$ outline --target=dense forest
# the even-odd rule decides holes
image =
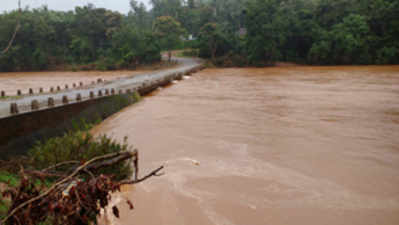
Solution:
[[[90,4],[83,7],[76,7],[74,11],[62,12],[49,10],[46,6],[36,9],[26,8],[0,14],[0,47],[7,46],[16,27],[18,31],[12,44],[6,53],[0,55],[0,71],[39,70],[54,68],[58,65],[92,65],[98,69],[133,68],[138,65],[159,61],[161,50],[184,48],[198,49],[199,56],[210,59],[217,65],[225,66],[270,65],[278,61],[286,61],[299,63],[327,65],[336,64],[392,64],[399,63],[399,0],[173,0],[151,0],[152,7],[148,10],[143,3],[130,0],[131,9],[127,15],[96,7]]]

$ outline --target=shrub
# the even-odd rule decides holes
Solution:
[[[75,161],[84,162],[95,157],[111,153],[127,151],[132,149],[127,145],[126,140],[121,144],[104,135],[97,138],[93,137],[90,133],[79,131],[77,132],[70,132],[61,137],[52,138],[44,142],[37,143],[28,153],[31,159],[32,166],[36,169],[41,170],[60,163],[70,161]],[[96,175],[102,174],[109,175],[114,175],[116,180],[120,180],[128,178],[132,173],[131,162],[125,162],[92,172]]]
[[[377,60],[376,60],[378,64],[394,64],[399,62],[398,58],[399,54],[399,49],[395,47],[383,47],[383,48],[378,50],[377,53]]]

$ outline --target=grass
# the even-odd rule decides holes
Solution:
[[[0,219],[4,217],[8,211],[9,208],[11,204],[11,200],[9,198],[5,198],[1,195],[1,191],[2,192],[9,188],[14,188],[18,186],[20,182],[20,178],[15,174],[5,171],[1,171],[0,169],[0,184],[2,184],[0,190]],[[47,187],[49,187],[54,183],[50,180],[45,180],[43,184],[43,185]],[[36,180],[35,186],[36,185],[41,187],[42,183],[40,180]]]
[[[3,183],[9,185],[7,186],[15,187],[17,186],[19,182],[19,177],[14,174],[10,173],[6,171],[0,171],[0,183]]]
[[[0,183],[5,185],[2,185],[0,191],[2,192],[6,190],[3,190],[8,188],[6,187],[16,187],[19,183],[19,178],[14,174],[10,173],[6,171],[0,171]],[[9,207],[11,202],[10,203],[10,199],[4,198],[0,194],[0,218],[7,213]]]

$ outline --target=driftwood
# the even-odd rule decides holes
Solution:
[[[43,221],[49,216],[53,218],[55,224],[79,224],[87,222],[89,218],[98,215],[100,211],[98,207],[102,208],[107,207],[111,192],[120,191],[120,185],[136,184],[144,181],[154,176],[160,176],[159,172],[164,168],[163,165],[142,178],[138,179],[138,150],[132,152],[126,152],[114,153],[96,157],[84,163],[73,161],[63,162],[40,171],[25,171],[21,166],[21,185],[16,190],[3,192],[3,195],[10,195],[13,203],[6,217],[2,220],[0,224],[35,224]],[[135,171],[134,179],[119,182],[113,181],[112,176],[100,175],[96,177],[91,171],[95,171],[101,168],[108,167],[125,161],[132,160],[134,165]],[[44,181],[44,178],[51,178],[51,177],[60,179],[51,186],[43,191],[36,188],[33,184],[33,179],[38,179]],[[72,165],[73,171],[69,174],[64,174],[55,171],[58,168],[68,166]],[[113,211],[116,217],[119,217],[119,210],[114,207]],[[81,178],[88,173],[90,178],[85,181]],[[133,206],[129,200],[127,203],[132,210]]]

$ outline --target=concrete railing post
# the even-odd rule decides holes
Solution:
[[[82,100],[82,97],[80,93],[78,93],[76,97],[76,101],[78,101],[78,102]]]
[[[48,99],[48,107],[54,107],[55,105],[55,103],[54,98],[50,97]]]
[[[69,102],[68,98],[65,94],[62,98],[62,103],[64,104],[68,104]]]
[[[93,99],[94,97],[94,92],[92,91],[90,91],[90,99]]]
[[[38,110],[40,106],[38,101],[36,100],[32,100],[31,105],[31,109],[34,110]]]
[[[10,108],[10,113],[13,114],[18,114],[19,112],[18,106],[17,103],[11,103]]]

